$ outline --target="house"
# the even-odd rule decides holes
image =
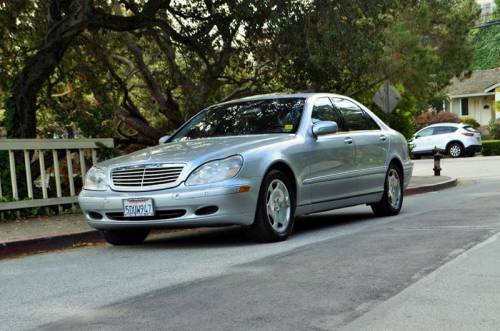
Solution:
[[[494,119],[500,118],[500,109],[496,109],[497,102],[500,102],[500,67],[495,69],[474,71],[470,77],[460,79],[454,78],[446,91],[449,100],[445,104],[445,110],[455,113],[460,117],[470,117],[475,119],[482,126],[487,125]]]
[[[484,23],[489,21],[494,18],[493,17],[496,8],[496,4],[494,0],[476,0],[476,1],[481,8],[481,12],[480,16],[479,23]]]

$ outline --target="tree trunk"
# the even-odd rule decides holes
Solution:
[[[9,135],[16,138],[36,138],[36,120],[37,98],[39,92],[45,82],[50,76],[61,60],[65,52],[74,38],[86,28],[85,20],[81,11],[77,11],[74,15],[67,15],[59,21],[54,24],[52,30],[48,33],[43,45],[39,50],[27,63],[23,69],[15,78],[12,88],[12,95],[15,107],[14,120],[15,125]]]

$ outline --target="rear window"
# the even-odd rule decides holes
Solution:
[[[433,133],[434,135],[445,134],[451,133],[455,132],[458,128],[454,127],[450,127],[446,126],[442,127],[437,126],[439,127],[434,127],[434,131]]]
[[[477,132],[477,130],[476,130],[471,126],[464,126],[463,129],[467,130],[465,131],[473,132]]]

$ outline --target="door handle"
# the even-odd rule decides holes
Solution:
[[[387,136],[383,135],[380,135],[379,139],[382,141],[386,141],[387,140]]]
[[[344,139],[345,144],[351,144],[353,143],[353,139],[349,137],[348,137]]]

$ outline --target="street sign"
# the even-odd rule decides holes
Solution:
[[[401,100],[401,96],[397,89],[392,85],[387,82],[376,92],[373,98],[374,103],[384,111],[385,113],[389,114],[393,112],[396,107],[397,107]]]

